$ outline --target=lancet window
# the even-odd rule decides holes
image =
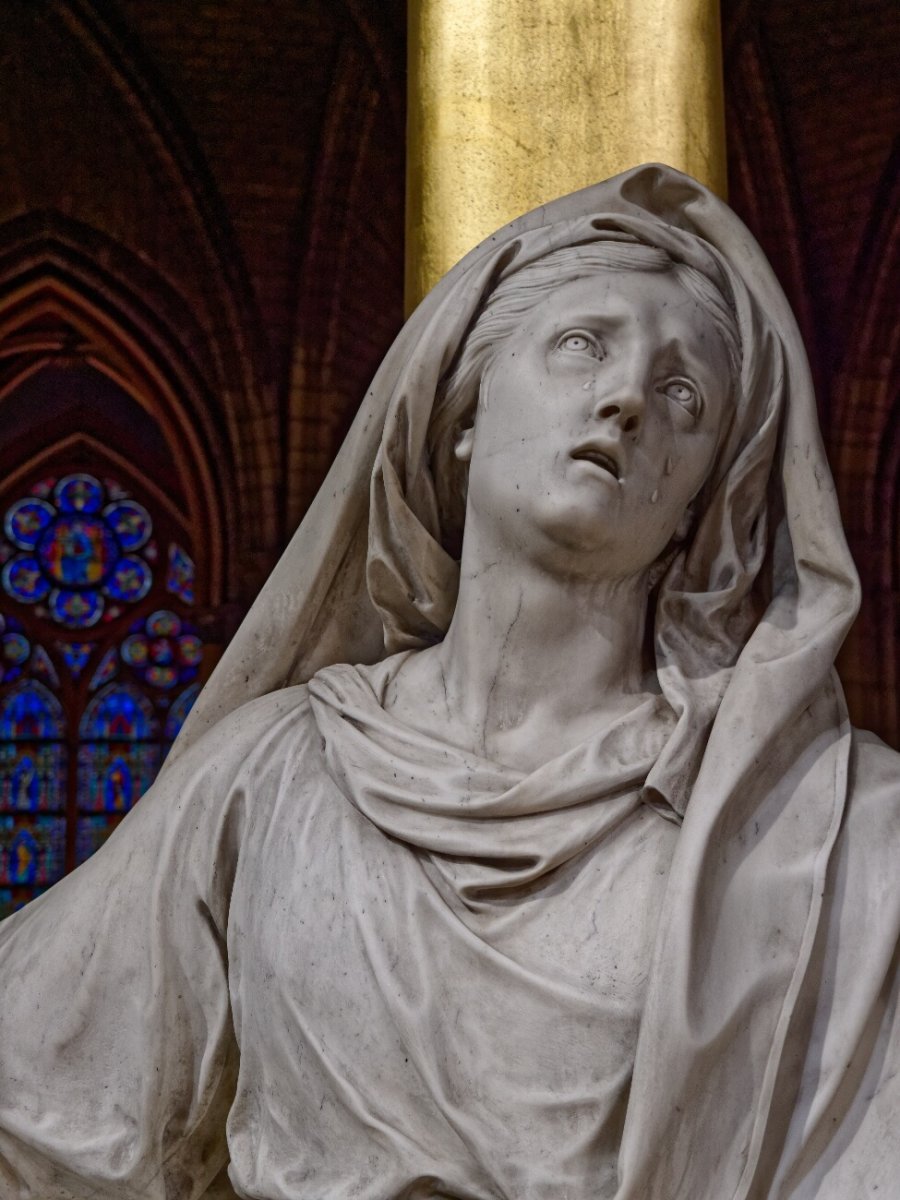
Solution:
[[[15,495],[4,497],[0,554],[0,914],[18,907],[92,855],[150,785],[198,693],[204,642],[192,618],[195,568],[186,532],[121,475],[80,470],[41,475],[24,482]]]

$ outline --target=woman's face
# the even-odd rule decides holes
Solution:
[[[614,578],[632,576],[654,562],[666,548],[712,467],[730,391],[730,369],[722,340],[708,311],[683,288],[674,273],[606,271],[562,285],[531,310],[503,343],[485,372],[474,427],[460,435],[456,455],[470,462],[465,532],[473,521],[518,547],[569,564],[569,569]]]

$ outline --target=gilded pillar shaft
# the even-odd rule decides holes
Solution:
[[[410,309],[452,264],[498,226],[540,203],[647,161],[662,161],[690,173],[724,195],[725,158],[718,0],[410,0],[407,208],[407,302]]]

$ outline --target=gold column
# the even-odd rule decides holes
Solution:
[[[407,198],[407,302],[410,309],[451,265],[494,229],[536,205],[646,161],[662,161],[690,173],[724,196],[726,180],[718,0],[409,0],[409,88]]]

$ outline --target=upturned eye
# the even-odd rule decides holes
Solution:
[[[695,417],[699,414],[701,406],[701,398],[697,389],[692,383],[683,379],[674,379],[665,383],[659,390],[671,401],[687,411],[691,415]]]
[[[583,354],[590,354],[598,358],[603,358],[602,348],[596,338],[586,333],[578,331],[573,331],[563,335],[557,343],[557,348],[569,352]]]

